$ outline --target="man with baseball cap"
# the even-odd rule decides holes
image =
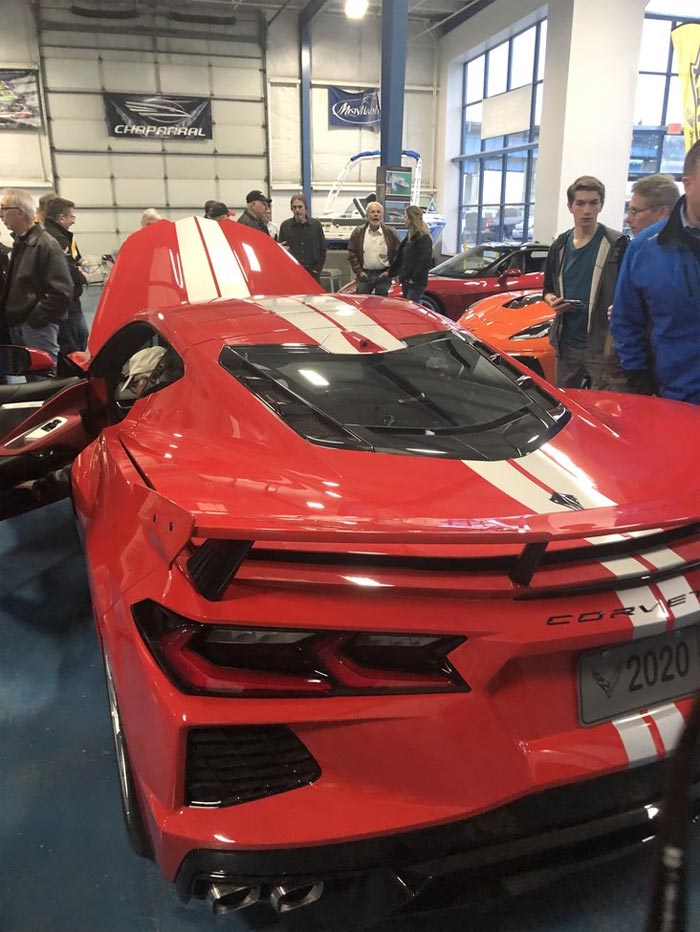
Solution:
[[[264,195],[262,191],[256,189],[248,193],[246,199],[247,206],[245,210],[238,220],[238,222],[268,235],[269,235],[266,218],[266,209],[272,204],[271,199]]]

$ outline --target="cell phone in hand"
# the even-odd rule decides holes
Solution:
[[[570,299],[566,298],[564,299],[569,305],[568,309],[573,310],[584,310],[587,306],[585,302],[578,299]]]

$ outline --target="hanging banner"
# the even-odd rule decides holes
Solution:
[[[38,85],[37,72],[32,70],[0,69],[0,130],[40,130],[42,126],[41,110]]]
[[[109,136],[159,139],[172,138],[197,140],[212,139],[211,102],[209,98],[193,97],[104,93],[103,97]]]
[[[328,124],[330,128],[365,127],[378,129],[381,121],[381,113],[378,90],[370,88],[347,91],[335,86],[328,86]]]
[[[686,151],[700,139],[700,24],[685,24],[674,29],[671,34],[677,60],[683,107],[683,125]]]

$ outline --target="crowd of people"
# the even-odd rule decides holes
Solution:
[[[632,238],[597,221],[605,203],[605,185],[590,174],[577,178],[567,190],[567,203],[574,225],[556,237],[550,248],[544,274],[544,299],[555,314],[549,334],[556,358],[556,385],[565,388],[586,386],[649,394],[700,404],[700,338],[697,324],[700,313],[700,142],[686,154],[682,179],[685,194],[681,198],[674,177],[660,174],[643,177],[634,183],[626,216]],[[86,349],[88,330],[79,299],[86,283],[82,258],[71,229],[76,220],[75,203],[51,192],[41,197],[36,210],[29,192],[10,188],[1,195],[0,214],[13,239],[12,249],[0,248],[0,343],[12,342],[48,351],[52,356]],[[384,223],[382,204],[370,199],[363,219],[350,236],[348,255],[358,294],[388,295],[393,279],[398,278],[404,298],[421,301],[432,262],[432,241],[419,206],[405,209],[406,236],[400,241],[393,227]],[[278,232],[271,220],[271,198],[256,188],[246,196],[246,208],[236,221],[275,239],[319,282],[326,258],[326,242],[321,222],[310,216],[305,196],[296,193],[290,200],[291,217],[283,221]],[[234,219],[225,203],[211,199],[204,206],[204,217],[221,222]],[[162,218],[155,208],[147,208],[141,216],[141,227],[156,223]]]
[[[580,176],[567,190],[567,203],[575,225],[557,237],[550,248],[544,275],[544,299],[555,313],[549,336],[556,355],[556,382],[559,387],[576,387],[585,382],[593,388],[648,394],[700,404],[700,162],[700,142],[687,152],[682,175],[684,194],[681,198],[672,176],[650,175],[634,183],[627,215],[633,239],[598,222],[605,199],[605,185],[594,176]]]

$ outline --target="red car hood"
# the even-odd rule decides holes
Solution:
[[[581,538],[682,524],[700,519],[700,478],[685,467],[684,439],[696,424],[697,412],[686,405],[625,396],[624,405],[612,394],[571,392],[567,402],[574,416],[556,437],[531,454],[513,460],[488,462],[331,450],[309,443],[280,424],[277,443],[284,444],[285,458],[272,456],[267,445],[231,437],[216,442],[193,431],[173,448],[172,435],[140,425],[138,437],[121,428],[120,437],[159,495],[178,506],[189,522],[187,535],[306,542],[316,548],[326,543],[370,542],[380,546],[401,543],[408,545],[443,544],[450,550],[464,544],[523,546],[527,542]],[[665,426],[669,442],[663,451],[651,449],[639,457],[647,430],[659,435]],[[201,450],[208,450],[204,468]]]

